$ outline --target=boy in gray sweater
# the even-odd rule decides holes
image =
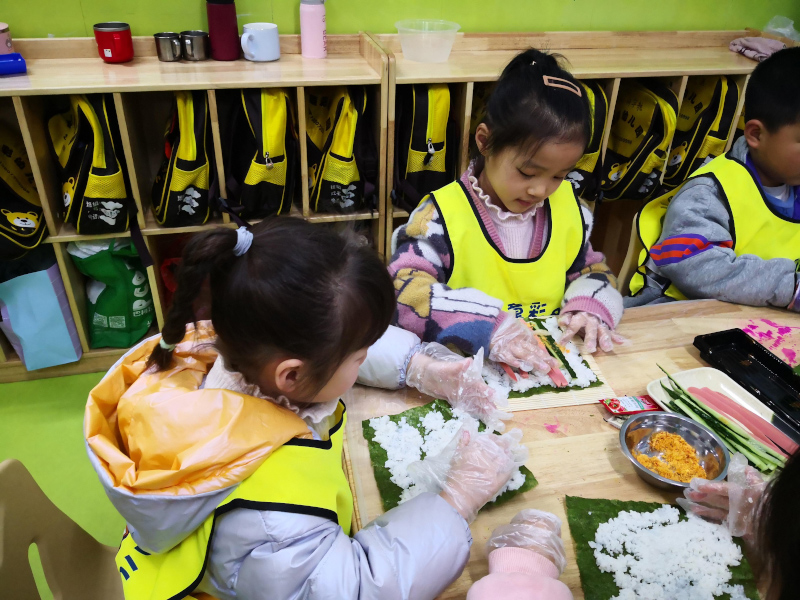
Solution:
[[[657,242],[649,248],[649,258],[631,282],[632,296],[624,299],[627,307],[673,300],[707,298],[748,305],[784,307],[799,311],[797,265],[800,258],[800,46],[778,52],[757,66],[750,79],[745,98],[745,130],[728,154],[716,158],[702,167],[681,187],[668,206]],[[642,211],[640,230],[658,231],[661,216],[654,202]]]

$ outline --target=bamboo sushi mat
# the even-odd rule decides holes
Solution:
[[[597,403],[601,399],[616,396],[613,390],[606,382],[595,360],[593,355],[587,354],[582,356],[603,385],[599,386],[582,388],[576,388],[555,392],[549,392],[522,398],[508,399],[509,406],[501,408],[510,412],[547,408],[554,408]]]

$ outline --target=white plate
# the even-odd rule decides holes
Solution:
[[[707,388],[723,394],[735,402],[761,417],[767,421],[772,422],[773,412],[765,405],[738,384],[722,371],[708,367],[703,367],[671,374],[673,378],[686,390],[690,387]],[[661,386],[663,382],[666,386],[668,381],[667,376],[650,382],[647,387],[648,393],[661,408],[668,412],[673,412],[664,404],[669,398]]]

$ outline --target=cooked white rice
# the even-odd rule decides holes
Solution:
[[[538,376],[531,373],[528,378],[518,377],[516,382],[512,380],[499,364],[487,360],[484,364],[482,375],[487,384],[505,399],[511,391],[522,393],[543,386],[554,386],[552,379],[547,375]],[[564,358],[577,376],[573,378],[566,368],[560,368],[570,387],[576,387],[585,388],[597,380],[596,374],[584,364],[584,360],[575,344],[571,341],[561,347]],[[541,322],[546,330],[558,344],[563,336],[563,332],[558,325],[557,317],[549,317]]]
[[[685,521],[679,521],[679,511],[674,507],[665,505],[653,512],[645,513],[624,510],[616,517],[599,526],[594,541],[588,544],[593,548],[596,562],[601,571],[612,573],[620,594],[611,600],[711,600],[727,592],[733,600],[746,600],[743,587],[739,585],[732,586],[728,584],[731,577],[730,567],[740,565],[742,553],[725,527],[691,516]]]
[[[423,458],[423,453],[427,456],[434,456],[443,451],[463,426],[477,428],[478,421],[463,411],[455,409],[453,413],[454,418],[447,420],[441,412],[434,410],[424,416],[421,422],[424,434],[408,423],[405,417],[401,418],[399,423],[392,422],[388,416],[373,418],[369,422],[375,433],[374,439],[387,453],[387,460],[384,466],[391,472],[390,480],[403,489],[400,501],[402,503],[426,491],[435,491],[419,488],[408,474],[409,465]],[[508,482],[492,501],[506,491],[519,489],[525,483],[525,475],[517,468]]]

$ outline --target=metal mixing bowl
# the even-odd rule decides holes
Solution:
[[[620,430],[619,438],[622,451],[631,462],[639,476],[647,482],[656,487],[680,492],[690,484],[668,479],[658,475],[646,468],[636,460],[633,452],[654,456],[649,446],[650,437],[657,432],[662,431],[679,435],[696,450],[699,462],[707,472],[708,478],[715,481],[722,480],[726,477],[730,458],[729,453],[721,440],[707,428],[688,418],[678,414],[663,412],[648,412],[634,415],[627,419]]]

